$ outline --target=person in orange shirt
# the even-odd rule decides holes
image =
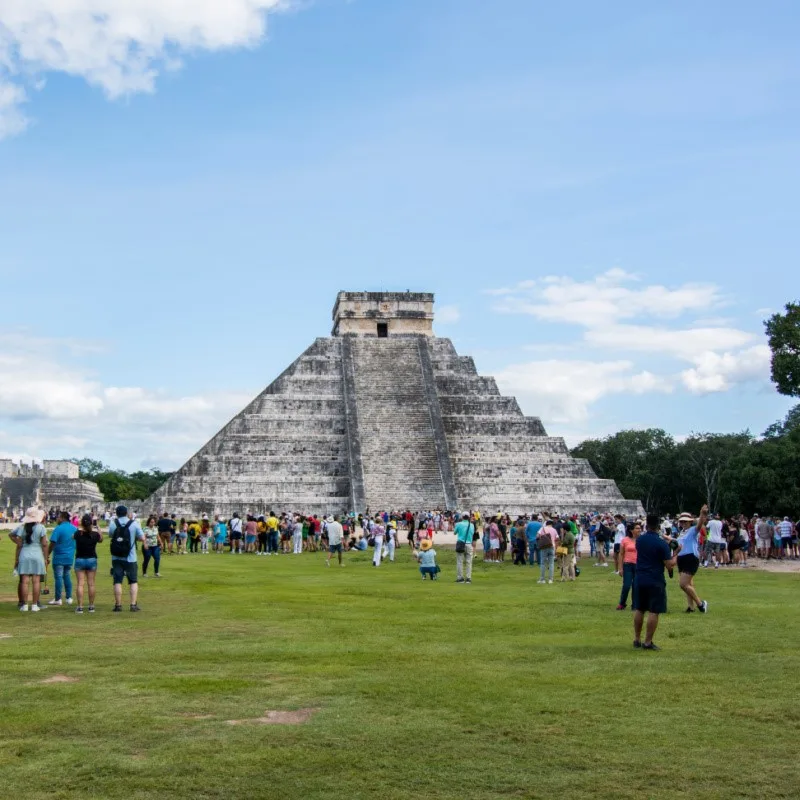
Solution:
[[[623,584],[617,610],[621,611],[626,609],[627,601],[629,594],[632,590],[636,569],[637,554],[636,549],[636,539],[641,534],[642,528],[640,522],[635,522],[628,528],[625,536],[620,544],[620,551],[619,555],[622,563],[622,572]]]

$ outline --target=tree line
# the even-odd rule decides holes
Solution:
[[[79,465],[80,477],[96,483],[106,502],[115,502],[121,500],[142,500],[148,497],[171,477],[172,473],[164,472],[157,468],[129,473],[122,470],[114,469],[98,460],[87,458],[70,460]]]
[[[795,517],[800,513],[800,405],[796,405],[787,415],[785,419],[772,425],[759,438],[746,431],[730,434],[697,433],[679,442],[662,429],[626,430],[605,438],[585,440],[570,452],[573,456],[587,459],[599,477],[614,479],[624,496],[631,499],[640,499],[648,512],[664,514],[697,509],[707,502],[711,510],[724,514],[743,513],[777,514]]]

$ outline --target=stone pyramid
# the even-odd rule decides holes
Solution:
[[[191,458],[150,499],[145,507],[184,515],[250,513],[282,510],[324,514],[356,511],[444,509],[518,513],[547,510],[562,512],[605,511],[641,513],[641,503],[624,499],[613,481],[598,479],[586,460],[571,458],[562,438],[548,437],[540,419],[524,416],[514,398],[501,395],[493,378],[478,375],[472,358],[459,356],[450,340],[433,336],[433,294],[416,293],[341,293],[336,299],[332,337],[317,339],[299,358]]]

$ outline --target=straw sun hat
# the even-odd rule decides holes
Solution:
[[[680,514],[678,518],[678,522],[687,522],[691,523],[694,522],[694,516],[687,512],[685,512]]]
[[[426,551],[430,549],[431,549],[432,545],[431,541],[428,539],[424,539],[420,544],[420,548],[422,551]]]
[[[44,511],[35,507],[28,508],[22,521],[23,524],[32,523],[40,524],[44,518],[45,514]]]

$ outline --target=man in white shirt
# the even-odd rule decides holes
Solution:
[[[342,543],[343,533],[343,529],[337,517],[328,516],[326,520],[326,527],[328,543],[328,552],[326,566],[330,566],[331,555],[337,552],[339,565],[343,566],[342,556],[343,548]]]
[[[782,521],[776,526],[776,528],[781,538],[781,551],[780,556],[789,558],[792,554],[792,540],[794,529],[794,524],[790,521],[788,517],[784,517]]]
[[[711,558],[714,564],[716,570],[723,559],[723,552],[725,548],[725,540],[723,536],[723,525],[717,512],[712,519],[708,522],[708,539],[710,547]]]
[[[622,571],[620,562],[622,557],[621,552],[621,545],[626,535],[627,531],[624,519],[622,515],[618,514],[614,517],[616,524],[616,528],[614,538],[614,551],[615,575],[621,575]]]

